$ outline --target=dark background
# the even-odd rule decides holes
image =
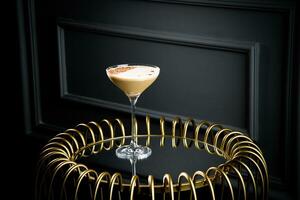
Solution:
[[[8,181],[6,185],[11,198],[18,196],[28,199],[32,199],[35,168],[40,148],[54,135],[81,122],[114,116],[129,120],[129,109],[127,100],[121,92],[109,82],[104,72],[106,67],[113,64],[136,62],[154,64],[160,66],[161,72],[159,79],[141,97],[138,103],[138,115],[141,119],[146,111],[154,118],[164,115],[170,118],[177,116],[208,120],[246,131],[258,144],[263,150],[269,169],[271,180],[270,199],[295,199],[299,188],[300,151],[299,132],[300,107],[299,92],[299,36],[298,5],[293,1],[207,1],[203,0],[177,1],[55,1],[22,0],[14,2],[9,8],[12,30],[7,69],[9,81],[5,81],[4,86],[10,92],[3,96],[7,101],[4,105],[9,111],[5,116],[5,133],[3,139],[5,159],[3,172]]]

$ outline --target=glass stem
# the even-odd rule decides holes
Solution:
[[[130,95],[129,100],[131,104],[131,136],[132,134],[131,144],[135,146],[134,147],[138,145],[137,138],[137,126],[135,114],[135,107],[137,100],[139,96],[139,95],[135,96],[131,96]]]
[[[130,161],[132,169],[132,176],[135,176],[136,174],[136,162],[137,162],[136,158],[132,158],[134,159],[130,159]]]

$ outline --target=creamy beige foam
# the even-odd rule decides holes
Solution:
[[[111,81],[118,87],[122,90],[129,96],[135,96],[140,94],[147,88],[155,81],[159,74],[160,70],[158,67],[154,67],[137,65],[120,65],[120,66],[113,68],[111,68],[107,70],[107,74]]]

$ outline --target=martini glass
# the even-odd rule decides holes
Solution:
[[[139,64],[122,64],[108,67],[106,70],[107,75],[114,85],[115,85],[125,93],[129,100],[131,107],[131,140],[130,144],[121,146],[116,149],[116,154],[118,158],[131,160],[132,168],[132,175],[136,175],[136,161],[148,158],[152,152],[150,148],[146,146],[139,145],[137,139],[136,121],[135,114],[135,106],[139,97],[157,78],[160,72],[160,68],[156,66],[151,65]]]

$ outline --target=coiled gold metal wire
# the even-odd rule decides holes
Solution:
[[[151,138],[159,138],[161,147],[165,147],[165,140],[170,139],[172,143],[172,148],[177,148],[181,143],[186,148],[194,148],[204,150],[208,153],[225,158],[226,162],[218,166],[211,167],[205,171],[197,171],[191,176],[185,172],[179,174],[174,184],[171,174],[164,174],[162,183],[158,183],[153,176],[149,175],[147,184],[140,183],[139,176],[133,176],[129,182],[125,181],[120,173],[111,174],[105,171],[98,172],[77,161],[81,158],[107,151],[117,146],[123,145],[130,136],[126,136],[124,124],[119,118],[112,121],[104,119],[99,122],[82,123],[73,128],[58,134],[47,143],[42,149],[37,167],[36,186],[35,195],[36,199],[78,199],[81,190],[85,192],[85,199],[122,199],[122,193],[128,194],[128,199],[138,199],[141,194],[152,200],[156,199],[157,194],[161,194],[163,199],[181,199],[181,192],[190,192],[189,199],[200,199],[198,190],[206,187],[211,199],[267,199],[268,195],[269,183],[267,164],[259,147],[244,133],[225,128],[218,124],[213,124],[203,120],[197,123],[191,118],[183,122],[179,117],[172,120],[171,133],[167,131],[165,118],[161,117],[159,121],[160,133],[154,135],[151,131],[150,117],[146,116],[146,134],[139,134],[137,138],[146,138],[146,145],[151,145]],[[58,187],[60,191],[53,189]],[[72,197],[67,196],[72,193]]]

